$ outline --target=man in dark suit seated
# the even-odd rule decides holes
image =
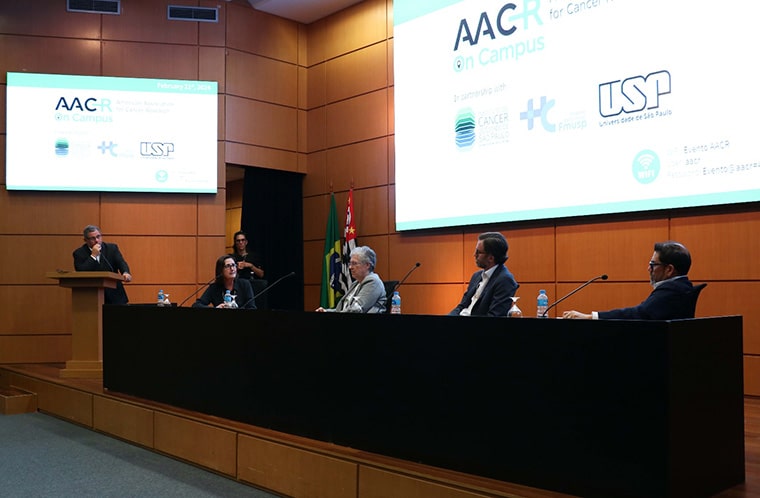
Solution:
[[[479,235],[474,255],[476,264],[481,270],[474,273],[460,303],[451,311],[448,315],[477,316],[507,316],[508,312],[512,305],[512,298],[519,286],[512,275],[504,264],[507,259],[508,245],[506,238],[499,232],[488,232]]]
[[[654,252],[648,266],[651,284],[654,288],[646,300],[636,306],[586,314],[574,310],[563,312],[563,318],[576,319],[642,319],[661,320],[694,318],[694,307],[698,293],[688,278],[687,274],[691,265],[690,253],[684,245],[673,241],[667,241],[654,244]]]

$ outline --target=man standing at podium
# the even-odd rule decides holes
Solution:
[[[102,241],[102,235],[98,226],[88,225],[83,231],[85,243],[73,252],[74,266],[76,271],[104,271],[116,273],[120,273],[126,282],[130,282],[132,278],[128,265],[116,244],[111,243],[107,244]],[[128,298],[122,282],[118,280],[116,289],[108,288],[104,289],[104,298],[105,304],[128,304]]]

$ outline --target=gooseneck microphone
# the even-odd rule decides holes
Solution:
[[[595,281],[600,280],[608,280],[608,274],[603,274],[593,278],[589,280],[555,302],[548,306],[546,310],[542,315],[543,317],[547,316],[548,311],[563,301],[587,286]]]
[[[100,245],[100,256],[108,266],[109,267],[111,272],[116,273],[116,272],[113,267],[108,260],[105,255],[105,249],[106,245],[105,242],[101,242]]]
[[[284,280],[290,277],[295,276],[295,272],[291,272],[281,277],[274,282],[263,289],[253,297],[254,302],[256,300],[255,299],[269,291],[269,290],[283,280]],[[249,303],[245,303],[246,305]]]
[[[220,275],[217,275],[194,291],[194,292],[183,300],[178,306],[179,307],[180,307],[199,292],[206,287],[212,284],[216,279],[221,277],[221,273]]]
[[[395,291],[404,283],[414,270],[416,270],[421,264],[420,262],[416,262],[415,264],[407,273],[398,284],[397,284],[392,288],[391,293]]]

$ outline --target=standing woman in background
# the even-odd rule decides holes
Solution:
[[[255,278],[260,279],[264,279],[264,271],[259,257],[252,252],[248,252],[248,238],[245,232],[239,231],[234,234],[234,242],[233,255],[237,265],[239,277],[250,280]]]
[[[233,256],[238,266],[238,278],[249,280],[254,292],[257,296],[257,309],[269,309],[267,292],[262,293],[268,286],[268,282],[265,278],[265,274],[263,268],[259,255],[248,249],[249,241],[246,233],[242,230],[235,233],[233,239]]]

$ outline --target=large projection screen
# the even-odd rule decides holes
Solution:
[[[8,190],[154,192],[178,193],[216,193],[218,164],[218,95],[217,82],[23,73],[7,73],[6,152],[6,186]]]
[[[750,2],[679,2],[656,0],[586,0],[581,2],[550,0],[523,0],[512,3],[501,0],[394,0],[394,50],[396,229],[404,230],[760,201],[760,146],[756,122],[760,109],[755,65],[748,56],[760,43],[756,19],[760,9]]]

